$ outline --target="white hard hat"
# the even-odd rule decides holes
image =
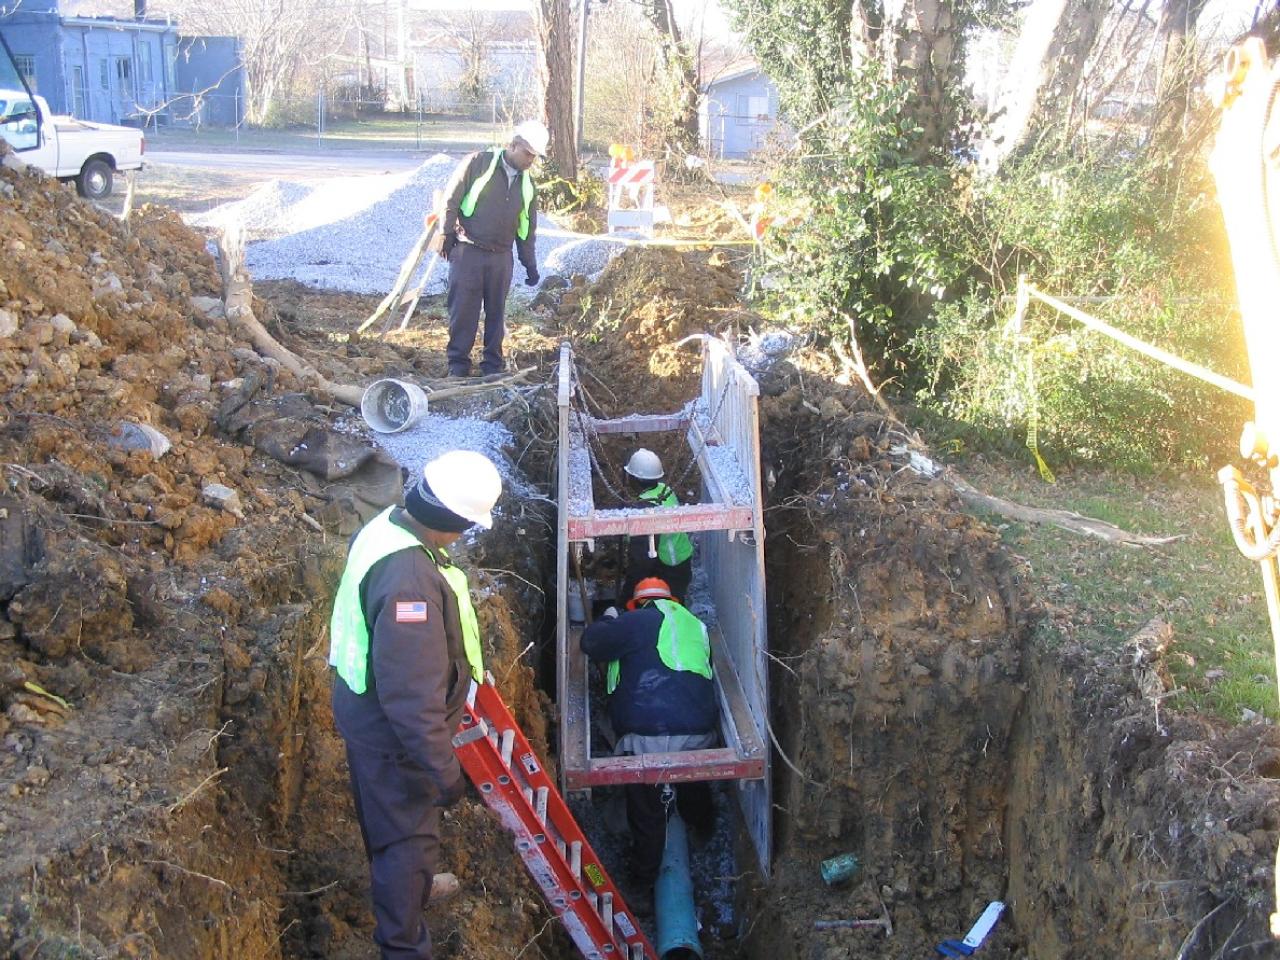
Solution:
[[[653,452],[645,448],[639,448],[632,455],[624,468],[625,472],[638,479],[645,480],[659,480],[663,477],[664,471],[660,458]]]
[[[522,122],[513,130],[513,138],[521,138],[538,156],[545,156],[548,147],[550,135],[545,125],[535,119]]]
[[[426,464],[423,469],[423,477],[432,492],[442,505],[454,513],[487,529],[492,528],[493,520],[491,511],[501,493],[502,485],[500,474],[492,462],[482,454],[464,450],[454,450],[441,455]]]

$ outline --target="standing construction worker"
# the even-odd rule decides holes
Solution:
[[[453,874],[434,875],[439,855],[441,810],[460,800],[466,784],[451,744],[473,678],[483,677],[482,652],[476,616],[464,572],[452,564],[445,550],[472,526],[492,527],[492,509],[502,489],[498,471],[486,457],[469,451],[451,451],[427,463],[419,481],[405,497],[405,507],[389,507],[364,526],[353,539],[332,614],[330,662],[338,671],[333,688],[333,714],[346,746],[355,808],[370,865],[376,940],[384,960],[432,960],[432,944],[422,913],[427,901],[457,892]]]
[[[692,577],[693,544],[686,532],[656,534],[651,544],[649,536],[632,536],[629,542],[626,578],[619,596],[624,599],[631,597],[639,581],[648,577],[658,577],[668,585],[674,597],[683,602],[688,602],[688,590]],[[624,467],[633,496],[642,504],[650,506],[679,506],[679,500],[674,491],[663,481],[664,467],[656,453],[640,447],[632,455]],[[649,556],[651,546],[657,556]]]
[[[609,717],[617,738],[616,755],[638,755],[710,748],[718,744],[718,708],[713,684],[710,647],[706,625],[674,599],[667,584],[656,577],[640,581],[621,616],[611,607],[584,631],[579,644],[590,660],[608,663],[606,681]],[[684,820],[697,832],[710,833],[715,813],[708,782],[676,784],[628,784],[625,789],[627,816],[632,842],[631,870],[637,881],[649,885],[656,879],[663,855],[667,818],[674,802]]]
[[[447,187],[440,253],[451,264],[446,298],[449,317],[448,367],[450,376],[470,376],[471,352],[475,342],[482,305],[485,313],[481,374],[499,374],[504,368],[503,351],[505,306],[512,277],[512,243],[526,272],[526,285],[536,286],[540,279],[535,252],[537,220],[537,192],[529,169],[537,158],[545,155],[549,139],[547,128],[534,120],[517,125],[509,144],[471,154],[459,163]]]

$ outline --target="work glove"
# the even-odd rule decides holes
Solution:
[[[527,271],[527,277],[525,281],[525,285],[532,287],[537,286],[540,281],[540,274],[536,268],[529,268]]]
[[[465,793],[467,780],[465,774],[460,773],[455,782],[444,790],[439,797],[436,805],[442,808],[448,808],[454,806],[461,800]]]
[[[453,249],[457,242],[456,234],[447,234],[443,235],[440,251],[443,258],[448,260]]]
[[[602,614],[602,618],[607,619],[615,619],[619,617],[619,612],[615,606],[610,606],[604,610]]]

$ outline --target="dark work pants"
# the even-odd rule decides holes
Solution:
[[[665,844],[668,803],[664,802],[664,786],[651,784],[630,784],[625,787],[626,812],[632,843],[631,870],[636,880],[645,884],[652,884],[658,876]],[[674,806],[691,830],[704,835],[709,834],[714,826],[714,805],[709,782],[692,782],[674,785]]]
[[[486,375],[500,373],[504,368],[502,347],[505,330],[505,307],[513,272],[513,259],[511,251],[491,252],[482,250],[470,243],[458,242],[451,253],[447,297],[449,332],[447,355],[449,374],[457,376],[470,375],[472,349],[475,342],[482,306],[485,315],[481,372]]]
[[[440,809],[431,801],[435,794],[425,771],[390,756],[373,754],[348,745],[347,752],[353,797],[370,866],[372,899],[375,921],[374,939],[380,948],[382,960],[433,960],[432,943],[423,915],[439,856],[440,840]]]

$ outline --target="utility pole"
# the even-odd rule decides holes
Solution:
[[[588,10],[589,0],[579,0],[580,6],[577,52],[575,102],[576,125],[575,132],[575,151],[581,155],[583,144],[584,112],[584,86],[586,51]]]

